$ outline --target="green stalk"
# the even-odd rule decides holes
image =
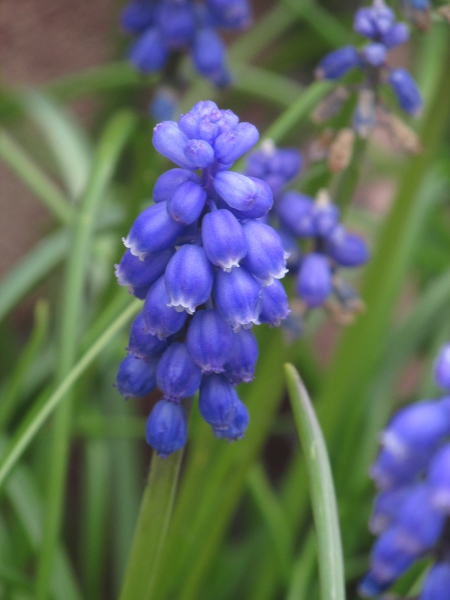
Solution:
[[[145,489],[137,523],[129,561],[120,598],[120,600],[152,600],[161,557],[168,531],[175,495],[183,452],[182,449],[163,460],[154,453],[151,462],[149,478]]]
[[[59,362],[56,377],[58,381],[63,381],[70,371],[75,361],[80,335],[80,324],[83,318],[83,297],[86,274],[89,264],[89,259],[94,227],[98,212],[121,152],[135,125],[135,119],[131,114],[123,112],[115,116],[107,127],[99,144],[90,177],[73,226],[73,235],[72,250],[69,254],[66,275],[62,314]],[[38,568],[36,587],[36,600],[44,600],[48,598],[49,586],[62,520],[66,470],[68,459],[72,418],[72,399],[70,395],[55,413],[50,450],[49,469],[51,476],[49,481],[43,541]]]

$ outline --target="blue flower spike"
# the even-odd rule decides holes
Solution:
[[[147,423],[147,442],[164,458],[186,444],[187,429],[183,406],[185,400],[199,392],[199,410],[217,438],[232,441],[242,439],[249,423],[249,413],[236,394],[236,385],[253,380],[258,352],[257,342],[251,331],[252,326],[262,322],[278,326],[289,314],[287,297],[279,280],[287,273],[286,262],[288,255],[278,234],[265,220],[273,202],[272,190],[268,183],[253,175],[249,176],[228,171],[232,164],[257,142],[259,133],[251,123],[240,123],[238,116],[228,110],[220,110],[213,101],[204,101],[197,104],[177,121],[164,121],[154,128],[153,143],[157,151],[177,165],[158,177],[153,190],[154,204],[138,216],[124,242],[128,249],[116,269],[119,284],[144,301],[142,313],[133,322],[126,358],[122,361],[117,378],[117,388],[127,397],[140,397],[157,388],[164,398],[154,406]],[[285,179],[293,176],[300,163],[288,152],[287,164],[279,163],[275,168]],[[236,11],[244,4],[236,1],[215,3],[229,8],[228,19],[238,19]],[[173,28],[188,32],[187,21],[173,22]]]
[[[189,55],[197,72],[218,87],[226,86],[233,80],[228,68],[226,47],[219,34],[220,29],[239,31],[250,26],[252,19],[249,0],[205,0],[200,2],[192,0],[131,0],[122,12],[120,20],[124,32],[137,37],[128,52],[128,59],[135,68],[146,75],[162,72],[162,84],[157,88],[155,96],[150,106],[150,112],[154,118],[171,118],[176,112],[178,80],[173,71],[182,54]]]
[[[315,72],[317,78],[333,81],[339,80],[351,71],[358,71],[363,78],[363,83],[336,88],[346,92],[337,94],[335,89],[316,109],[314,114],[317,121],[322,122],[337,113],[351,92],[357,90],[357,106],[353,119],[353,129],[359,135],[365,139],[377,124],[387,127],[392,136],[403,150],[417,153],[420,146],[402,143],[402,134],[407,126],[400,127],[391,117],[391,112],[382,99],[383,87],[391,87],[400,109],[408,115],[415,117],[420,115],[422,107],[422,98],[416,83],[411,75],[403,68],[390,69],[388,55],[390,50],[407,42],[409,38],[409,30],[405,23],[396,21],[395,13],[381,0],[373,0],[372,6],[358,9],[355,14],[353,27],[355,32],[367,39],[368,43],[361,47],[349,45],[337,49],[326,55],[319,63]]]
[[[401,409],[393,417],[380,437],[382,448],[372,468],[372,476],[380,492],[375,501],[370,522],[371,531],[378,536],[372,550],[369,570],[360,583],[359,591],[361,596],[370,598],[378,596],[389,589],[416,561],[430,554],[436,562],[428,571],[418,600],[441,600],[447,596],[450,583],[450,541],[449,537],[450,501],[450,398],[445,396],[438,399],[423,401]],[[442,348],[435,365],[435,374],[438,384],[446,390],[446,379],[449,343]]]

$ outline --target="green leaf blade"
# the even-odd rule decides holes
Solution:
[[[317,536],[317,540],[321,589],[321,599],[326,600],[345,600],[345,585],[341,538],[337,510],[337,506],[330,464],[324,438],[307,392],[295,368],[290,364],[285,364],[285,370],[290,400],[300,440],[303,446],[305,459],[310,481],[311,499]]]

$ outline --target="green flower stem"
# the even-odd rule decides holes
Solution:
[[[138,518],[130,556],[122,590],[120,596],[120,600],[152,600],[156,578],[165,541],[171,517],[183,451],[181,450],[164,459],[160,458],[154,453],[151,462],[149,478],[144,493]]]
[[[313,30],[333,47],[337,47],[347,45],[354,35],[348,28],[343,25],[340,20],[324,8],[319,3],[312,0],[284,0],[284,4],[296,15],[306,21]]]
[[[124,112],[115,116],[106,129],[98,147],[90,177],[73,226],[73,235],[72,250],[69,254],[67,267],[61,327],[60,350],[60,359],[57,371],[57,380],[62,381],[69,373],[75,361],[80,335],[80,324],[83,318],[82,309],[84,284],[89,261],[94,226],[98,212],[121,152],[135,126],[135,118],[129,113]],[[36,600],[47,600],[49,591],[49,586],[62,518],[66,470],[69,450],[72,413],[72,399],[70,395],[55,413],[50,450],[49,469],[51,476],[49,480],[43,541],[38,568],[36,587]]]
[[[5,130],[0,130],[0,156],[3,160],[10,168],[27,186],[33,193],[59,221],[65,224],[70,222],[72,214],[72,209],[64,195],[55,185],[47,175],[37,166],[33,160],[26,152]]]

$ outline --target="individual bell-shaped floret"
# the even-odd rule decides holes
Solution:
[[[403,502],[407,497],[413,486],[402,486],[404,487],[395,488],[380,492],[375,499],[370,520],[369,527],[371,531],[374,535],[378,535],[394,523],[398,517]]]
[[[143,260],[132,254],[129,249],[125,252],[119,264],[115,265],[115,272],[119,285],[126,286],[131,294],[136,295],[140,298],[139,292],[142,288],[147,290],[164,272],[167,265],[174,253],[174,249],[170,248],[156,253],[146,255]]]
[[[225,45],[215,30],[211,27],[203,27],[196,32],[195,38],[192,46],[191,53],[193,63],[197,71],[218,86],[222,86],[226,85],[231,81],[226,62],[226,49]]]
[[[293,235],[301,237],[308,237],[316,235],[316,229],[314,219],[314,206],[313,199],[305,195],[295,191],[289,191],[281,196],[276,203],[275,210],[283,227]]]
[[[384,447],[400,458],[406,458],[412,453],[419,452],[432,452],[439,443],[443,437],[450,434],[450,404],[448,400],[420,402],[403,408],[396,413],[381,436],[381,441]]]
[[[435,363],[434,372],[434,376],[436,384],[443,389],[450,392],[450,344],[445,344],[441,349]]]
[[[321,254],[313,252],[304,257],[298,274],[297,285],[297,291],[299,295],[309,308],[313,308],[322,305],[331,293],[332,287],[332,276],[327,257]]]
[[[165,85],[159,85],[155,90],[152,98],[148,106],[148,113],[158,122],[165,120],[169,120],[173,119],[175,114],[177,113],[179,100],[177,93],[173,88]]]
[[[387,54],[387,49],[385,45],[377,42],[374,42],[367,45],[362,49],[361,54],[364,60],[370,65],[376,68],[380,67],[384,64]]]
[[[200,183],[200,180],[196,173],[187,169],[175,168],[167,171],[158,177],[155,183],[152,196],[155,203],[157,203],[170,200],[176,189],[182,184],[189,181],[196,183]]]
[[[246,212],[252,209],[258,200],[258,196],[260,189],[251,178],[241,174],[229,171],[224,171],[217,174],[214,179],[213,184],[216,191],[223,200],[231,207],[243,212]],[[270,187],[267,195],[271,196]]]
[[[449,515],[450,513],[450,444],[446,444],[438,450],[431,460],[428,471],[428,480],[432,489],[432,501],[435,506]]]
[[[191,181],[186,181],[178,186],[167,203],[167,210],[170,216],[175,221],[187,225],[191,224],[199,218],[204,208],[207,197],[206,191],[202,187],[196,183]]]
[[[122,9],[120,17],[120,23],[124,30],[129,33],[140,33],[149,27],[154,22],[154,5],[145,1],[139,0],[134,0]]]
[[[226,128],[217,138],[214,145],[216,158],[224,165],[230,165],[234,162],[254,146],[257,142],[259,138],[259,132],[255,126],[246,122],[242,122],[233,127]]]
[[[251,23],[251,11],[249,3],[247,0],[207,0],[206,4],[218,21],[221,27],[226,27],[234,29],[238,29],[249,26]]]
[[[286,319],[290,312],[288,298],[283,286],[278,280],[274,280],[271,285],[263,287],[261,294],[261,312],[259,318],[262,323],[266,323],[273,327],[274,326],[279,326],[282,320]]]
[[[210,144],[206,141],[201,139],[190,139],[184,148],[184,153],[187,158],[199,168],[204,169],[213,163],[215,159],[214,150]]]
[[[166,45],[173,50],[181,49],[187,45],[192,39],[195,33],[196,25],[194,11],[190,2],[159,2],[155,14],[155,19]]]
[[[431,567],[425,578],[422,590],[419,597],[419,600],[444,600],[447,596],[450,589],[450,563],[448,560],[444,562],[439,562]]]
[[[234,334],[233,343],[233,347],[230,360],[225,366],[225,374],[230,381],[236,385],[244,382],[248,383],[254,379],[255,368],[258,356],[258,345],[256,339],[251,330],[242,329]]]
[[[179,128],[177,123],[173,121],[164,121],[156,125],[153,131],[153,136],[152,141],[155,148],[158,152],[182,168],[195,170],[199,167],[186,156],[184,150],[190,140],[187,137]]]
[[[253,324],[259,324],[260,302],[260,296],[261,286],[245,267],[235,268],[228,272],[220,270],[215,272],[214,294],[217,307],[226,321],[237,331],[243,326],[248,328]]]
[[[178,312],[170,305],[171,301],[167,293],[164,276],[162,276],[150,289],[145,300],[143,308],[143,317],[146,329],[150,334],[155,335],[160,339],[164,339],[178,332],[183,326],[187,318],[186,311]]]
[[[199,396],[199,409],[201,414],[204,419],[215,431],[220,430],[226,430],[231,424],[236,414],[237,405],[239,399],[234,386],[228,381],[224,375],[218,374],[203,375]]]
[[[434,547],[441,535],[443,528],[445,519],[444,515],[440,514],[431,503],[432,497],[430,486],[426,482],[413,487],[403,501],[396,520],[395,525],[398,537],[398,546],[402,548],[406,553],[416,556],[421,555],[429,551]]]
[[[407,457],[402,458],[388,450],[383,448],[379,453],[370,471],[371,476],[380,490],[387,490],[398,486],[407,485],[413,483],[417,477],[427,466],[429,459],[429,453],[423,452],[410,453]]]
[[[372,597],[377,596],[383,592],[411,566],[417,556],[405,552],[401,543],[401,538],[397,529],[394,527],[385,531],[376,541],[371,553],[371,563],[370,570],[360,584],[358,591],[364,597]]]
[[[338,207],[334,204],[332,202],[327,191],[322,189],[318,194],[316,200],[311,208],[313,221],[314,236],[324,237],[328,237],[335,228],[339,221],[340,211]]]
[[[361,60],[357,49],[353,46],[345,46],[336,50],[335,50],[328,54],[320,61],[315,73],[316,77],[319,79],[328,79],[333,80],[338,79],[344,75],[353,68],[361,65]]]
[[[201,370],[194,362],[184,343],[174,342],[168,347],[163,354],[159,362],[156,375],[158,386],[163,393],[165,399],[175,402],[179,402],[183,398],[193,396],[197,391],[200,385],[202,375]]]
[[[186,310],[189,314],[193,314],[198,306],[206,302],[210,295],[212,287],[214,274],[212,266],[205,253],[204,249],[200,246],[190,244],[186,244],[177,251],[168,264],[165,274],[165,279],[166,289],[170,299],[169,306],[174,307],[178,311]]]
[[[230,325],[226,322],[218,311],[214,309],[196,311],[196,312],[189,324],[186,341],[189,352],[195,362],[202,370],[205,373],[213,372],[220,373],[224,371],[224,365],[230,360],[233,347],[234,334]]]
[[[346,230],[344,226],[337,226],[330,234],[327,238],[326,245],[326,250],[330,257],[334,259],[338,265],[346,267],[356,267],[365,263],[369,258],[369,252],[366,243],[363,238]]]
[[[389,49],[402,44],[408,41],[409,37],[409,32],[408,28],[406,24],[402,22],[398,22],[391,27],[382,35],[381,39],[383,44]]]
[[[136,357],[129,353],[120,363],[116,379],[116,386],[119,391],[125,398],[136,397],[143,397],[152,391],[156,385],[156,371],[159,360],[159,356],[151,359],[147,362]]]
[[[237,219],[229,210],[224,209],[220,209],[205,215],[202,221],[202,240],[205,253],[211,263],[221,268],[226,271],[230,271],[233,267],[238,266],[240,261],[245,255],[247,251],[247,247],[243,230],[241,225]]]
[[[408,71],[402,68],[398,68],[392,70],[388,77],[388,82],[395,94],[400,107],[407,113],[413,116],[419,115],[422,109],[423,104],[420,92],[415,81]]]
[[[181,405],[163,399],[155,404],[149,416],[146,426],[146,439],[148,444],[153,447],[160,457],[165,458],[185,445],[187,438],[187,425],[183,409]]]
[[[168,52],[166,48],[160,31],[156,27],[152,27],[143,33],[132,46],[128,53],[128,57],[132,64],[139,70],[145,73],[153,73],[162,69],[168,57]]]
[[[167,340],[161,340],[157,337],[148,333],[145,330],[146,328],[142,312],[135,319],[131,327],[129,342],[127,348],[127,352],[138,358],[148,361],[156,356],[159,356],[167,347]]]
[[[287,273],[286,264],[287,255],[283,247],[280,237],[272,227],[268,225],[252,219],[243,224],[243,228],[247,247],[247,253],[242,262],[242,263],[253,275],[259,279],[266,285],[271,284],[274,279],[280,279]]]
[[[228,427],[224,429],[213,429],[215,436],[219,438],[226,439],[230,441],[235,441],[243,438],[249,423],[250,418],[249,413],[244,403],[238,399],[236,403],[236,410],[235,415]]]
[[[149,254],[159,252],[170,248],[177,238],[183,232],[184,226],[174,221],[168,214],[166,201],[151,206],[142,212],[136,219],[133,224],[127,237],[123,239],[124,245],[130,250],[133,255],[143,259]]]
[[[239,219],[245,220],[252,219],[260,219],[266,217],[268,212],[273,207],[273,196],[271,188],[266,182],[256,178],[249,177],[256,187],[257,192],[254,201],[253,207],[247,210],[243,211],[232,208],[229,210]]]

